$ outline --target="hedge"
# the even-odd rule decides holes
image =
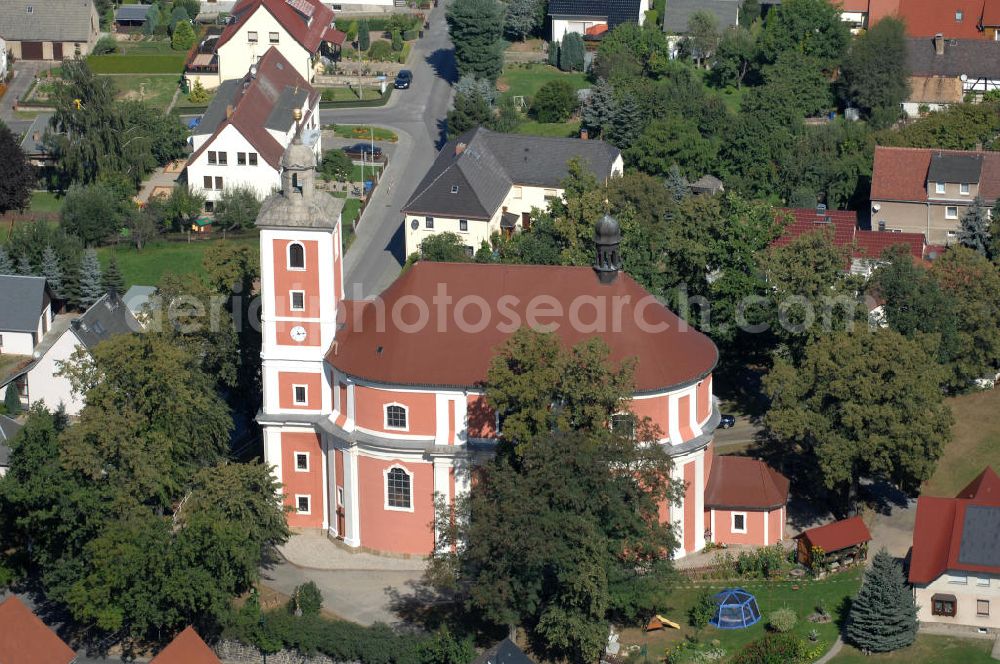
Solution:
[[[89,56],[86,61],[93,73],[102,74],[139,73],[154,74],[164,74],[175,73],[180,75],[183,71],[186,58],[186,54],[169,55],[112,55]]]

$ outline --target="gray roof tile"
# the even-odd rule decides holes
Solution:
[[[663,30],[668,34],[672,35],[687,34],[690,17],[698,11],[706,11],[716,16],[720,30],[737,24],[741,0],[667,0],[663,21]]]
[[[0,36],[8,40],[23,41],[55,41],[88,42],[98,27],[91,22],[96,20],[92,0],[0,0]]]
[[[923,77],[936,76],[957,77],[964,74],[973,79],[983,78],[1000,79],[1000,42],[974,39],[945,39],[943,55],[936,55],[933,38],[908,38],[907,43],[907,59],[911,75]]]
[[[118,335],[140,331],[141,327],[129,309],[117,295],[106,294],[93,305],[79,318],[74,320],[71,324],[73,331],[85,347],[90,349],[104,341]]]
[[[968,505],[966,508],[958,558],[959,562],[969,565],[978,565],[996,567],[1000,568],[1000,506]]]
[[[605,17],[610,27],[626,22],[638,23],[639,15],[639,0],[550,0],[548,8],[549,15],[564,17]]]
[[[971,154],[951,154],[934,152],[931,156],[927,179],[930,182],[969,184],[979,183],[982,169],[983,160],[981,155]]]
[[[45,281],[43,277],[9,275],[0,275],[0,331],[19,332],[36,332],[40,315],[44,305]]]

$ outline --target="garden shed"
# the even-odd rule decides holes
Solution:
[[[147,21],[148,15],[152,5],[132,4],[125,4],[117,8],[115,15],[115,27],[118,32],[136,32],[141,30]]]
[[[871,534],[861,517],[856,516],[804,531],[798,536],[797,557],[799,563],[812,567],[818,562],[827,563],[848,564],[865,560],[867,556],[868,543],[871,539]],[[823,561],[814,561],[814,553],[822,550]]]

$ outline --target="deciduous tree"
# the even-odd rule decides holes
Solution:
[[[426,237],[420,244],[420,259],[435,262],[470,262],[470,257],[465,247],[463,239],[453,232],[444,232]]]
[[[539,122],[548,123],[564,122],[577,108],[578,102],[575,90],[567,81],[557,79],[545,83],[538,91],[532,101],[531,112]]]
[[[36,180],[34,170],[10,129],[0,122],[0,215],[10,210],[23,210],[28,206]]]
[[[216,203],[214,214],[215,221],[224,228],[232,230],[253,228],[261,206],[261,201],[256,189],[248,186],[238,186],[225,189]]]
[[[900,19],[890,16],[877,22],[853,41],[841,66],[841,78],[840,83],[843,97],[850,104],[859,108],[869,116],[876,109],[895,111],[898,115],[900,105],[909,95],[909,73],[905,27]]]
[[[793,51],[817,58],[829,67],[839,63],[850,41],[849,27],[840,18],[839,9],[825,0],[788,0],[768,12],[761,38],[762,56],[769,62],[775,62],[781,53]]]
[[[86,245],[97,245],[124,226],[127,214],[126,206],[128,202],[122,199],[120,192],[104,183],[95,183],[88,185],[73,185],[68,189],[60,215],[61,225],[66,232],[77,237]]]
[[[721,87],[732,86],[740,89],[751,69],[757,56],[757,45],[754,35],[746,28],[739,26],[734,26],[726,29],[722,34],[713,58],[711,76],[715,83]]]
[[[714,54],[719,43],[720,36],[717,17],[709,11],[700,10],[693,13],[688,20],[688,33],[682,43],[682,47],[698,66],[705,66]]]

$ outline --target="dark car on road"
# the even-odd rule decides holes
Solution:
[[[370,143],[359,143],[341,148],[347,155],[353,159],[369,161],[380,161],[383,157],[383,153],[381,148]]]
[[[413,78],[411,70],[401,70],[397,75],[394,82],[394,89],[409,89]]]
[[[735,423],[735,416],[727,414],[721,414],[720,420],[719,427],[723,429],[727,429],[733,427]]]

